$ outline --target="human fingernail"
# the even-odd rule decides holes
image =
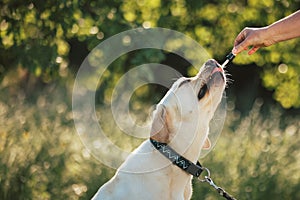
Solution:
[[[232,49],[232,52],[235,56],[237,53],[237,48],[235,47]]]

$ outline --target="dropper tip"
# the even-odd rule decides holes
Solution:
[[[229,62],[229,58],[228,60],[227,58],[221,66],[222,69],[224,69],[224,68]]]

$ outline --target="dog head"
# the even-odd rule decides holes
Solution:
[[[151,132],[151,138],[160,142],[169,143],[173,140],[176,135],[179,134],[187,140],[200,136],[201,143],[200,145],[204,148],[210,148],[210,143],[207,137],[209,127],[209,123],[213,116],[216,109],[221,101],[223,92],[226,84],[226,78],[223,70],[217,62],[211,59],[204,64],[199,72],[195,77],[187,78],[183,77],[177,80],[159,103],[154,111]]]

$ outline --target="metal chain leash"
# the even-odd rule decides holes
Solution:
[[[210,176],[210,170],[204,167],[202,168],[207,172],[207,176],[204,177],[204,179],[200,179],[198,176],[198,180],[203,183],[206,182],[214,188],[220,195],[228,200],[237,200],[233,197],[222,188],[218,186],[215,184]]]

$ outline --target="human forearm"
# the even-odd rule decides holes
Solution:
[[[269,34],[270,32],[270,36],[274,41],[274,43],[276,43],[287,40],[292,39],[298,37],[300,37],[300,10],[296,12],[272,24],[267,27]]]
[[[260,48],[269,46],[279,42],[295,38],[300,36],[300,9],[298,11],[268,26],[259,28],[250,28],[246,27],[240,32],[236,38],[234,43],[234,47],[232,51],[235,54],[237,54],[244,50],[248,49],[248,47],[252,47],[248,52],[248,54],[252,54],[256,52]]]

